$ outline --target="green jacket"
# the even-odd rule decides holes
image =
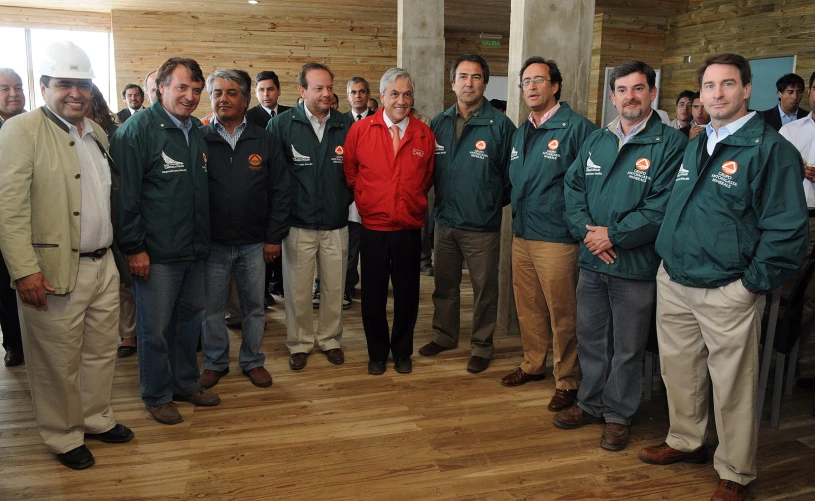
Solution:
[[[513,136],[509,173],[512,189],[513,232],[515,236],[532,240],[565,243],[577,242],[575,237],[569,232],[565,217],[564,180],[566,172],[576,157],[580,148],[591,132],[597,130],[597,126],[581,115],[573,111],[566,102],[561,102],[559,110],[538,129],[527,118]]]
[[[209,200],[206,157],[208,152],[204,135],[194,125],[189,132],[189,146],[182,130],[177,127],[160,104],[156,104],[126,120],[111,138],[110,152],[121,171],[120,203],[117,240],[124,254],[131,255],[146,251],[152,264],[207,259],[210,248]]]
[[[656,242],[657,250],[664,260],[664,266],[672,281],[686,286],[706,288],[720,287],[740,278],[746,289],[757,294],[772,291],[794,275],[796,270],[805,257],[808,244],[808,219],[807,206],[801,184],[804,174],[802,158],[794,146],[777,133],[757,114],[734,133],[718,143],[709,159],[703,163],[702,156],[706,150],[708,137],[704,130],[691,142],[685,153],[667,208],[663,225]]]
[[[485,98],[479,113],[467,123],[457,144],[456,139],[457,104],[433,118],[430,125],[436,137],[435,162],[435,192],[434,219],[437,223],[454,228],[472,231],[500,231],[502,208],[510,202],[511,187],[508,170],[512,140],[516,127],[506,116],[494,109]]]
[[[592,133],[583,145],[577,158],[568,170],[565,181],[566,214],[571,233],[581,241],[579,267],[627,279],[654,280],[660,260],[653,246],[664,216],[665,207],[688,140],[682,133],[662,123],[658,114],[653,111],[645,126],[623,146],[615,131],[618,120]],[[606,226],[617,257],[612,265],[607,265],[587,249],[583,241],[588,231],[586,225]]]
[[[272,118],[266,128],[282,143],[291,186],[291,204],[290,223],[293,227],[315,230],[332,230],[347,227],[349,206],[353,201],[353,192],[347,185],[343,169],[343,147],[346,135],[353,122],[348,115],[332,110],[326,122],[323,140],[319,142],[302,103]]]

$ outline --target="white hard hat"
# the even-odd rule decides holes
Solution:
[[[62,41],[54,43],[47,48],[44,55],[39,64],[40,75],[58,78],[89,79],[93,79],[94,75],[88,55],[83,50],[73,43],[69,41]]]

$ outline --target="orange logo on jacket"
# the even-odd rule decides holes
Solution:
[[[262,161],[262,159],[260,155],[256,154],[251,154],[248,159],[249,164],[253,166],[257,166],[261,165]]]
[[[342,156],[344,153],[343,147],[341,146],[337,146],[334,151],[337,156]]]
[[[650,160],[646,158],[640,158],[636,161],[635,166],[636,170],[645,171],[650,167]]]
[[[549,141],[547,145],[549,150],[553,150],[553,151],[557,149],[559,145],[559,141],[555,139]]]
[[[730,160],[723,163],[721,168],[724,173],[731,176],[737,172],[738,168],[738,163],[732,160]]]
[[[475,146],[477,150],[481,151],[485,150],[487,145],[485,141],[481,140],[480,140],[476,142]]]

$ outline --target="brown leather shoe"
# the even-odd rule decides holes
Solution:
[[[708,453],[704,445],[693,451],[689,452],[680,451],[670,447],[667,443],[663,442],[662,444],[644,448],[639,452],[639,458],[646,463],[657,465],[667,465],[679,462],[685,462],[693,464],[705,464],[708,460]]]
[[[604,418],[593,416],[575,404],[574,406],[566,410],[559,412],[554,418],[554,424],[560,428],[565,429],[576,429],[588,424],[599,424],[604,422]]]
[[[221,371],[206,369],[202,372],[198,382],[203,388],[208,389],[212,388],[218,383],[221,378],[229,373],[229,367]]]
[[[331,349],[323,352],[326,356],[327,360],[331,363],[335,365],[342,365],[345,360],[343,350],[340,348]]]
[[[548,405],[548,410],[554,412],[558,412],[562,410],[567,409],[573,406],[577,396],[577,390],[573,390],[556,389],[553,397]]]
[[[215,393],[209,390],[200,387],[198,391],[187,395],[175,394],[172,397],[174,401],[178,401],[187,402],[197,406],[207,406],[205,407],[215,406],[221,403],[219,396]]]
[[[470,359],[466,368],[467,372],[472,374],[476,374],[482,372],[487,369],[490,364],[491,360],[483,357],[476,356],[472,356]]]
[[[297,371],[297,370],[301,370],[306,367],[307,361],[308,353],[294,353],[290,355],[289,364],[290,369]]]
[[[623,450],[627,445],[630,434],[630,426],[617,423],[606,423],[601,439],[601,447],[607,450],[616,451]]]
[[[746,498],[746,487],[736,482],[728,480],[721,480],[717,489],[711,498],[711,501],[744,501]]]
[[[525,373],[519,366],[517,369],[503,377],[500,382],[501,385],[509,387],[519,386],[531,381],[543,380],[545,378],[545,374],[534,375]]]
[[[163,424],[172,425],[177,424],[183,421],[182,417],[175,402],[169,402],[155,406],[151,406],[144,404],[148,412],[153,418],[156,421]]]
[[[252,384],[258,387],[270,387],[273,383],[272,377],[270,374],[263,366],[259,366],[249,370],[243,370],[242,373],[249,378]]]

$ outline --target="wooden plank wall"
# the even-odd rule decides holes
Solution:
[[[665,42],[663,73],[663,92],[666,96],[678,94],[683,88],[698,89],[694,73],[708,55],[725,52],[739,53],[749,59],[797,55],[796,72],[807,81],[815,67],[815,2],[809,0],[690,0],[687,14],[672,16],[669,21]],[[691,56],[691,62],[687,64],[683,62],[683,56]]]
[[[508,76],[509,42],[508,36],[504,36],[500,46],[482,46],[478,32],[473,34],[445,34],[445,56],[444,97],[445,109],[451,106],[457,101],[451,86],[449,76],[450,69],[457,58],[466,53],[478,54],[485,58],[490,68],[490,75],[503,76]],[[508,77],[510,85],[514,80],[515,72]]]
[[[332,8],[289,1],[275,3],[275,15],[253,15],[237,12],[228,16],[203,12],[178,12],[168,15],[163,12],[112,10],[112,20],[118,89],[131,82],[141,83],[145,75],[172,55],[191,57],[199,61],[205,76],[216,68],[243,68],[253,76],[260,70],[274,70],[281,80],[281,104],[295,105],[298,95],[296,80],[300,68],[305,62],[315,61],[327,64],[335,74],[336,92],[340,99],[340,110],[347,111],[349,106],[345,97],[345,82],[354,75],[369,79],[374,95],[378,97],[378,83],[382,73],[396,63],[397,32],[396,19],[396,2],[382,2],[365,8],[364,22],[355,21],[356,10],[332,3]],[[208,99],[205,95],[195,114],[202,117],[211,111]],[[250,106],[258,104],[254,98]]]
[[[0,6],[0,22],[3,26],[34,29],[50,29],[111,32],[111,18],[109,13],[63,10],[40,9],[21,7]]]

